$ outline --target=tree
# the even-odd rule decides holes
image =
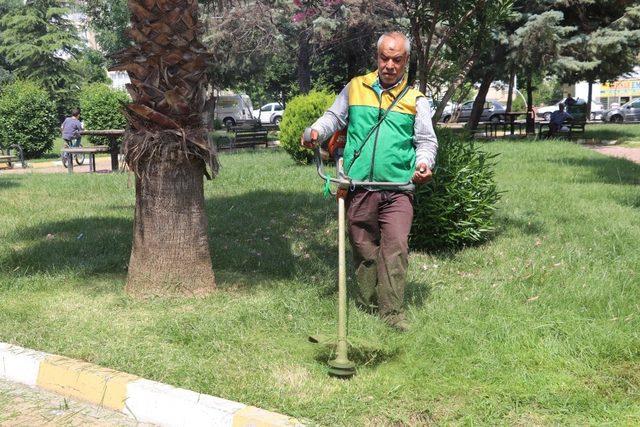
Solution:
[[[85,48],[81,53],[76,60],[71,62],[71,66],[75,73],[82,77],[82,84],[101,83],[109,83],[110,81],[107,72],[107,62],[105,56],[99,51],[89,48]]]
[[[70,68],[69,60],[76,57],[79,51],[80,40],[75,27],[66,17],[69,11],[64,2],[57,0],[30,0],[22,7],[16,8],[0,19],[0,25],[3,29],[0,39],[0,55],[4,55],[17,78],[36,81],[45,88],[57,105],[59,117],[63,117],[70,108],[78,88],[78,75]]]
[[[127,37],[127,28],[129,27],[130,13],[127,4],[127,0],[86,0],[84,3],[84,10],[89,18],[89,25],[95,31],[96,37],[96,41],[99,45],[101,50],[107,54],[112,54],[122,50],[130,46],[132,41]]]
[[[198,3],[194,0],[130,0],[131,20],[130,34],[135,44],[114,56],[117,66],[113,69],[127,71],[132,79],[128,89],[133,101],[126,109],[130,128],[124,136],[124,148],[127,163],[136,176],[136,201],[133,242],[126,288],[128,293],[142,297],[152,295],[202,295],[215,290],[215,284],[207,234],[207,219],[204,207],[203,177],[207,174],[206,165],[210,166],[213,173],[217,172],[216,155],[207,139],[202,117],[206,92],[206,70],[210,58],[199,39],[203,30],[198,19]]]
[[[558,70],[564,82],[573,83],[583,80],[589,81],[589,92],[587,106],[589,115],[592,101],[592,85],[594,81],[599,80],[603,82],[613,80],[622,75],[632,71],[637,62],[637,53],[640,49],[640,5],[634,0],[604,0],[595,4],[589,1],[583,1],[577,2],[570,7],[561,7],[566,22],[576,27],[579,34],[575,41],[568,46],[569,58],[562,60],[559,64]]]

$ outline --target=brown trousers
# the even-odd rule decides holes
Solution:
[[[380,317],[392,323],[403,319],[404,293],[408,263],[408,239],[413,217],[413,195],[396,191],[378,191],[356,190],[347,196],[347,213],[349,237],[353,249],[357,283],[356,292],[358,304],[364,308],[374,309],[378,307]]]

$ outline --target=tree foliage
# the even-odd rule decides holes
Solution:
[[[65,2],[57,0],[30,0],[22,7],[15,8],[0,19],[0,25],[3,29],[0,38],[0,54],[5,57],[13,72],[18,78],[36,81],[44,87],[57,104],[59,114],[63,115],[73,97],[73,92],[77,91],[79,78],[70,65],[69,59],[78,56],[80,40],[76,29],[67,17],[70,11]]]
[[[112,89],[105,84],[95,83],[83,87],[79,98],[82,117],[84,121],[84,125],[86,129],[121,129],[125,128],[127,121],[123,113],[124,105],[131,101],[127,93],[122,91]],[[104,137],[97,137],[91,136],[90,141],[95,144],[108,144],[108,139]]]
[[[18,144],[22,147],[27,158],[36,158],[52,148],[54,139],[58,134],[58,121],[56,115],[55,104],[50,100],[47,92],[38,83],[27,81],[17,81],[3,87],[0,91],[0,139],[3,145]]]
[[[129,26],[130,14],[127,4],[127,0],[86,0],[84,3],[84,11],[90,19],[90,26],[95,32],[96,40],[102,51],[109,55],[131,46],[131,41],[126,33]]]
[[[309,150],[300,146],[300,137],[305,129],[313,124],[331,105],[335,98],[335,94],[331,93],[311,91],[309,94],[297,96],[287,104],[280,127],[280,139],[281,145],[288,154],[297,162],[303,164],[307,164],[311,162],[313,158],[313,153]]]
[[[471,139],[466,140],[446,129],[438,129],[438,139],[439,143],[438,160],[433,172],[433,180],[428,184],[417,188],[414,219],[410,241],[411,247],[422,250],[438,250],[459,248],[480,243],[490,238],[495,229],[494,214],[500,195],[495,182],[494,173],[495,155],[489,154],[477,148]]]

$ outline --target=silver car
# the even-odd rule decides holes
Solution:
[[[640,121],[640,98],[636,98],[619,107],[610,109],[603,112],[602,116],[602,120],[606,122],[618,123]]]
[[[496,123],[499,122],[504,121],[506,109],[504,105],[497,101],[489,100],[485,102],[485,104],[480,119],[481,122],[487,122],[487,121]],[[467,101],[458,107],[459,113],[458,122],[467,122],[471,114],[474,101]],[[443,114],[442,119],[443,122],[447,122],[451,119],[452,115],[450,114],[447,115]]]

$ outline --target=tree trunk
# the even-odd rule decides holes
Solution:
[[[527,77],[526,83],[527,95],[527,109],[526,128],[526,132],[528,135],[535,134],[535,113],[533,109],[533,94],[532,79],[530,71]]]
[[[213,273],[207,234],[207,218],[204,206],[203,179],[204,161],[196,158],[187,159],[185,153],[176,150],[171,153],[142,161],[139,165],[140,176],[136,176],[136,206],[135,211],[133,245],[130,259],[126,292],[137,297],[176,295],[197,296],[209,293],[216,287]]]
[[[486,99],[486,96],[493,80],[494,74],[494,70],[488,70],[483,77],[483,79],[474,102],[469,120],[467,126],[468,130],[476,130],[479,123]]]
[[[591,120],[591,111],[593,91],[593,82],[589,80],[588,87],[588,95],[586,113],[586,120]]]
[[[443,96],[435,112],[432,121],[433,119],[434,126],[441,117],[443,112],[446,107],[446,105],[453,96],[455,92],[458,88],[464,81],[471,68],[472,68],[475,62],[475,57],[468,60],[464,65],[458,74],[455,80],[448,86],[447,90]]]
[[[508,113],[512,111],[513,97],[514,90],[515,84],[515,78],[516,76],[515,71],[511,70],[510,77],[508,89],[508,96],[506,108],[506,112]]]
[[[418,60],[417,71],[419,82],[419,90],[422,94],[426,92],[427,84],[428,70],[426,69],[426,65],[427,55],[421,52]]]
[[[311,55],[310,32],[306,30],[300,31],[299,37],[298,66],[298,80],[299,88],[302,94],[307,94],[311,88],[311,68],[310,61]]]

